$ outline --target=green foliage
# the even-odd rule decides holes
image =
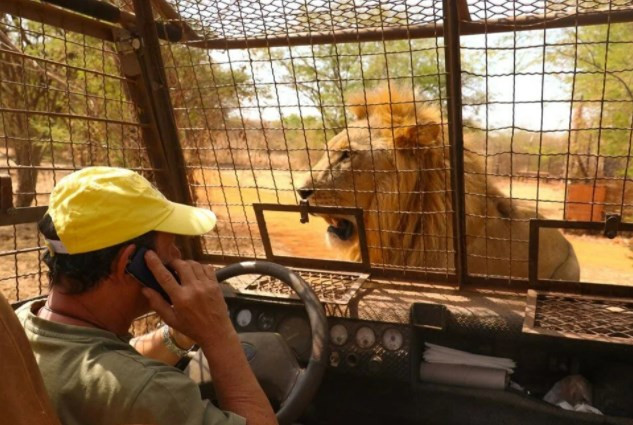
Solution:
[[[305,133],[312,133],[309,144],[323,143],[344,128],[354,118],[346,113],[346,107],[351,105],[350,94],[364,90],[369,90],[388,81],[392,84],[409,88],[414,88],[419,99],[432,101],[440,106],[440,98],[445,99],[443,58],[438,56],[434,40],[402,40],[396,41],[318,45],[307,47],[280,48],[254,51],[253,54],[258,60],[271,61],[276,81],[298,92],[301,111],[286,117],[281,110],[283,123],[298,129],[311,129]]]
[[[244,103],[252,99],[255,95],[252,84],[248,84],[250,77],[243,66],[228,68],[214,62],[209,51],[175,44],[163,46],[163,55],[167,77],[171,90],[170,94],[178,127],[185,130],[185,136],[180,140],[184,147],[188,147],[209,142],[209,131],[223,131],[228,127],[230,114]]]
[[[633,23],[600,25],[567,30],[561,40],[556,43],[563,46],[551,51],[548,59],[561,69],[575,71],[562,77],[569,86],[574,86],[573,98],[575,108],[582,108],[582,113],[573,124],[575,129],[581,129],[580,133],[594,142],[590,150],[594,153],[598,153],[598,143],[600,155],[619,157],[613,163],[620,166],[612,170],[605,169],[606,174],[624,176],[626,159],[630,155],[631,131],[633,124],[633,70],[631,66],[630,53],[633,46]],[[630,164],[628,171],[629,177],[633,172],[633,166]]]

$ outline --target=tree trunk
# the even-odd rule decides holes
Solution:
[[[16,207],[27,207],[31,205],[36,195],[36,188],[38,173],[38,168],[33,168],[40,165],[43,154],[43,149],[41,145],[23,141],[24,142],[15,144],[15,160],[17,165],[30,168],[18,168],[17,173],[18,185],[16,193]]]

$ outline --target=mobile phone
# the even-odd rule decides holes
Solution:
[[[169,296],[157,280],[145,262],[145,254],[149,249],[141,246],[136,249],[125,268],[126,272],[134,277],[145,286],[157,291],[171,306],[171,300]],[[178,283],[180,283],[176,274],[173,269],[166,265],[168,269],[172,274]]]

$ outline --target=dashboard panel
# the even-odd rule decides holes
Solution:
[[[387,323],[337,317],[328,317],[328,325],[330,336],[328,372],[367,376],[403,381],[409,380],[410,374],[411,328],[407,325],[396,323]],[[232,322],[238,332],[276,332],[282,335],[297,357],[300,364],[305,365],[309,360],[311,349],[311,333],[308,318],[302,304],[296,302],[259,300],[237,297],[227,301]]]

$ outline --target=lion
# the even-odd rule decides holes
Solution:
[[[346,128],[328,141],[324,155],[311,168],[297,190],[300,197],[318,206],[358,207],[364,210],[364,224],[371,263],[381,265],[443,270],[454,268],[453,229],[450,165],[443,127],[438,110],[414,99],[412,90],[384,85],[372,91],[358,93],[350,97],[351,112],[355,118]],[[540,216],[535,211],[508,198],[486,177],[483,162],[474,152],[464,150],[466,202],[466,242],[469,273],[524,278],[528,276],[528,242],[529,220]],[[573,248],[559,230],[541,229],[538,278],[578,281],[580,277],[579,265]],[[356,226],[351,217],[322,215],[329,225],[326,234],[327,242],[344,260],[359,261],[360,255]]]

